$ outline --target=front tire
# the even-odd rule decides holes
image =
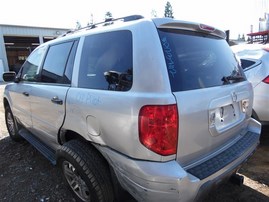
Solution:
[[[110,173],[109,167],[106,161],[101,155],[93,146],[81,141],[77,140],[71,140],[63,145],[60,150],[58,150],[57,154],[59,166],[61,167],[65,180],[71,189],[77,200],[78,201],[89,202],[87,201],[96,202],[109,202],[114,200],[114,196]]]
[[[9,106],[8,105],[5,109],[5,117],[6,125],[9,135],[11,139],[17,142],[23,139],[19,134],[18,131],[19,133],[19,127],[17,122],[13,115],[13,114]]]

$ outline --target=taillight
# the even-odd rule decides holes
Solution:
[[[263,82],[267,84],[269,84],[269,76],[267,76],[264,80],[263,78]]]
[[[177,105],[147,105],[149,106],[144,106],[140,109],[139,116],[139,138],[141,143],[150,150],[161,155],[165,156],[169,155],[176,154],[177,147],[178,133],[178,116]]]
[[[269,52],[269,46],[264,46],[262,49],[265,51]]]

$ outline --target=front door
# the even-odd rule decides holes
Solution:
[[[31,107],[32,114],[33,128],[33,134],[38,134],[38,138],[42,139],[45,142],[52,147],[57,146],[57,134],[63,123],[65,115],[65,98],[69,88],[69,86],[62,85],[58,86],[42,84],[37,84],[32,87],[30,103]]]
[[[54,149],[56,149],[58,145],[58,134],[61,127],[64,121],[65,115],[65,100],[68,90],[71,85],[71,79],[77,44],[77,41],[68,41],[57,44],[54,44],[48,47],[48,51],[45,58],[43,63],[42,68],[40,75],[39,82],[33,85],[32,86],[30,101],[32,119],[33,125],[32,132],[40,139]]]

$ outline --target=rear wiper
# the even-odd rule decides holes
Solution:
[[[232,75],[234,76],[230,75],[232,76],[225,76],[221,79],[223,82],[223,84],[229,84],[231,80],[232,81],[241,81],[245,80],[245,77],[244,77],[240,75]]]

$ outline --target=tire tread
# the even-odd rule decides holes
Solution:
[[[69,156],[74,159],[76,163],[80,166],[84,173],[87,177],[92,186],[92,189],[96,192],[97,200],[101,202],[106,202],[113,201],[114,196],[112,184],[109,167],[107,163],[101,154],[91,145],[87,143],[83,142],[79,140],[71,140],[63,145],[57,153],[59,158]]]

